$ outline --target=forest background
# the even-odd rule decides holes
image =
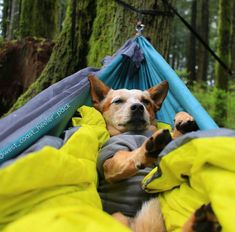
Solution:
[[[138,18],[142,18],[145,28],[143,35],[150,39],[152,43],[174,69],[204,107],[220,126],[235,129],[235,83],[234,79],[235,61],[235,0],[129,0],[124,1],[138,9],[154,10],[154,15],[140,15],[124,7],[113,0],[0,0],[0,117],[17,109],[38,93],[52,84],[77,71],[87,66],[101,66],[101,61],[105,55],[111,55],[129,38],[135,36],[135,28]],[[227,68],[222,67],[216,60],[172,11],[166,2],[170,3],[220,58]]]

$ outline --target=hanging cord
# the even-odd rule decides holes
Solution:
[[[170,11],[166,11],[154,10],[138,9],[132,6],[121,0],[115,0],[117,3],[121,5],[125,8],[132,11],[137,13],[141,15],[148,15],[157,16],[161,15],[166,16],[172,16],[173,18],[173,13]]]
[[[173,13],[170,11],[151,10],[148,10],[138,9],[133,6],[132,6],[121,0],[115,0],[118,4],[122,5],[124,8],[132,11],[136,13],[137,13],[137,17],[138,19],[135,30],[136,30],[136,35],[139,37],[144,29],[144,25],[145,26],[142,22],[144,14],[145,15],[150,15],[155,16],[159,15],[168,16],[172,16],[173,18]]]
[[[192,26],[181,16],[178,12],[168,1],[169,0],[162,0],[164,4],[165,4],[171,9],[173,13],[179,17],[179,18],[183,23],[190,31],[203,45],[211,54],[219,63],[229,75],[233,75],[234,74],[233,72],[220,58],[210,47],[202,38]]]

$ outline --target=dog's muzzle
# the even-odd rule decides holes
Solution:
[[[130,110],[130,119],[127,124],[130,129],[133,130],[142,130],[146,128],[147,123],[144,117],[144,113],[145,109],[143,105],[138,103],[136,104],[131,105]]]

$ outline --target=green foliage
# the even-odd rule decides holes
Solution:
[[[199,101],[205,109],[211,116],[212,118],[217,119],[215,118],[221,117],[222,122],[222,124],[219,119],[216,121],[219,125],[220,126],[235,129],[235,116],[234,118],[235,112],[235,92],[233,91],[226,91],[219,89],[215,87],[209,87],[205,88],[198,85],[194,85],[191,90],[193,94]],[[221,116],[222,113],[223,112],[219,112],[219,108],[223,109],[223,107],[217,108],[218,105],[222,106],[224,105],[227,110],[227,114]]]
[[[188,74],[186,67],[185,69],[175,70],[175,71],[179,77],[183,80],[184,83],[188,83],[187,82],[189,78],[189,72]]]

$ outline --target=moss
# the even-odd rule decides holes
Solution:
[[[21,10],[20,23],[20,37],[23,38],[27,36],[32,36],[43,37],[47,38],[52,39],[57,35],[59,28],[58,20],[59,16],[59,1],[57,0],[22,0]]]

